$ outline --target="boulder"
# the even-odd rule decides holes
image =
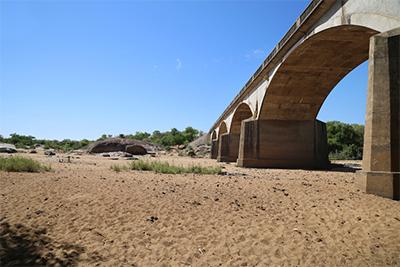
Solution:
[[[125,152],[113,152],[109,154],[111,155],[109,156],[114,157],[132,157],[132,154]]]
[[[147,154],[147,150],[141,145],[127,145],[126,148],[125,147],[127,153],[129,153],[133,155],[145,155]]]
[[[186,145],[182,144],[183,145],[179,145],[178,148],[180,150],[182,150],[186,148]]]
[[[196,139],[187,145],[192,147],[195,148],[202,145],[210,145],[209,138],[210,138],[208,134],[205,134],[201,136]]]
[[[161,148],[156,145],[146,142],[138,140],[127,139],[123,138],[110,138],[108,139],[102,140],[92,143],[88,148],[88,153],[98,153],[121,152],[126,152],[135,155],[144,155],[149,153],[153,153]]]
[[[209,136],[208,134],[204,134],[195,140],[188,144],[188,145],[183,154],[184,155],[194,157],[209,157],[209,156],[211,152],[211,147],[209,141]]]
[[[85,154],[86,151],[81,149],[76,149],[78,150],[73,150],[68,152],[68,154],[76,155],[80,156],[84,154]]]
[[[13,145],[12,144],[0,143],[0,153],[17,153],[16,147]]]
[[[54,150],[50,149],[48,151],[47,149],[44,153],[44,155],[51,156],[55,155],[56,154]]]

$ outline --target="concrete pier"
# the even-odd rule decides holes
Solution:
[[[365,133],[364,140],[363,169],[359,176],[359,185],[365,192],[399,200],[400,198],[400,28],[391,31],[376,35],[371,38],[370,45],[369,75],[367,107]]]
[[[326,132],[326,127],[324,123],[317,120],[313,121],[294,121],[272,120],[248,120],[243,122],[242,127],[242,136],[239,151],[238,166],[247,167],[267,167],[276,168],[280,167],[289,168],[325,168],[329,165]]]
[[[239,141],[240,135],[238,134],[229,134],[228,133],[221,135],[221,136],[219,144],[219,151],[217,160],[221,162],[236,162],[237,160],[239,149]]]

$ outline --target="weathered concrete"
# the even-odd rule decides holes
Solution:
[[[389,198],[400,199],[400,27],[398,29],[372,37],[370,42],[369,75],[366,120],[364,142],[363,171],[359,177],[359,184],[364,191]]]
[[[211,159],[217,159],[218,155],[219,144],[218,140],[212,140],[211,143]]]
[[[324,123],[319,121],[299,121],[277,120],[247,120],[242,123],[242,131],[239,152],[238,165],[244,167],[266,167],[305,168],[324,168],[329,164],[327,150],[326,128]]]
[[[229,134],[228,133],[221,135],[219,142],[219,151],[217,160],[221,162],[236,162],[238,156],[239,150],[239,144],[240,134]]]
[[[363,27],[362,26],[346,26],[336,27],[327,29],[320,33],[311,37],[305,42],[298,46],[286,59],[281,65],[275,74],[269,85],[264,98],[263,104],[261,105],[259,119],[292,120],[314,120],[317,116],[319,111],[325,100],[336,84],[352,70],[363,62],[368,59],[369,43],[369,38],[378,32]]]
[[[241,125],[243,120],[253,117],[253,113],[248,105],[242,102],[235,111],[230,124],[230,129],[229,134],[225,134],[221,136],[222,138],[220,142],[219,151],[218,161],[225,162],[236,162],[238,157],[239,151],[239,144],[241,132]]]

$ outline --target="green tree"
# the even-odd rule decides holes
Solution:
[[[140,140],[147,140],[151,135],[150,133],[144,132],[136,132],[135,134],[130,136],[129,138],[131,139]]]
[[[348,124],[336,121],[326,122],[327,129],[328,145],[329,154],[331,158],[338,159],[362,159],[363,143],[364,126],[356,124]]]
[[[191,142],[196,139],[199,135],[199,131],[191,127],[187,127],[183,132],[183,136],[184,136],[186,142]]]
[[[108,135],[106,134],[102,134],[101,137],[100,137],[96,140],[99,141],[104,140],[108,138]]]

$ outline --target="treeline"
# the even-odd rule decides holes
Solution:
[[[147,132],[137,132],[133,135],[120,135],[119,137],[131,139],[147,141],[156,144],[158,144],[164,147],[168,147],[187,144],[193,141],[204,134],[204,132],[197,130],[192,127],[188,127],[181,131],[177,130],[176,128],[172,128],[170,131],[162,132],[156,130],[151,134]]]
[[[364,127],[363,125],[355,124],[348,124],[337,121],[331,121],[326,123],[327,129],[328,144],[329,156],[330,159],[337,159],[341,160],[350,159],[358,160],[362,159],[363,153]]]
[[[177,145],[188,144],[203,134],[203,132],[188,126],[182,131],[180,131],[175,128],[165,132],[155,131],[151,134],[146,132],[137,132],[134,134],[120,134],[116,136],[104,134],[96,140],[92,140],[84,139],[79,141],[75,140],[65,139],[61,141],[55,140],[37,139],[33,136],[19,135],[15,133],[6,138],[0,135],[0,142],[12,144],[19,148],[30,149],[38,146],[42,146],[46,149],[53,149],[67,152],[73,150],[83,149],[93,142],[115,137],[146,141],[151,143],[158,144],[166,148]]]
[[[0,135],[0,142],[12,144],[16,146],[16,148],[28,149],[32,149],[38,146],[41,146],[46,149],[53,149],[62,151],[66,152],[68,151],[81,149],[89,145],[92,141],[85,139],[79,141],[67,139],[61,140],[63,141],[55,140],[37,139],[32,136],[20,135],[15,133],[11,134],[9,138],[6,138]]]
[[[191,127],[188,127],[181,132],[175,128],[165,132],[161,132],[157,130],[152,133],[144,132],[138,132],[126,135],[122,134],[116,136],[103,134],[101,137],[94,141],[85,139],[78,141],[67,139],[61,141],[55,140],[36,139],[35,137],[15,134],[11,134],[9,138],[5,138],[0,135],[0,142],[13,144],[18,148],[33,148],[38,145],[42,146],[46,149],[54,149],[66,152],[68,151],[86,148],[92,142],[109,138],[116,137],[146,141],[163,146],[164,148],[168,148],[172,146],[186,144],[191,142],[200,136],[205,133]],[[362,159],[363,145],[364,126],[356,124],[348,124],[336,121],[326,122],[327,128],[328,146],[330,159]]]

